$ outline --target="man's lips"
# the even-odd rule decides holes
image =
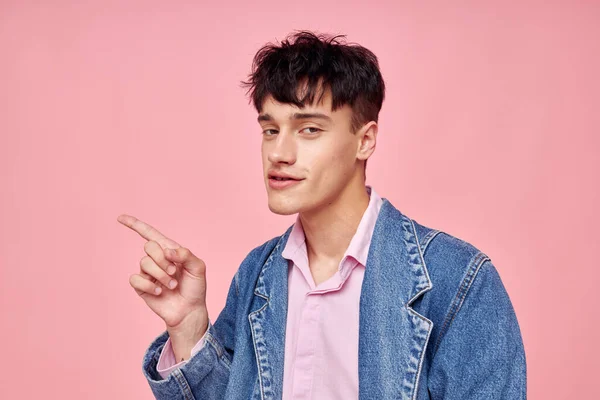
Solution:
[[[269,177],[268,184],[269,182],[269,187],[273,189],[284,189],[298,184],[303,181],[303,179],[299,179],[285,178],[276,179],[275,177]]]
[[[302,180],[303,178],[298,177],[292,174],[281,171],[276,171],[272,170],[274,171],[268,171],[268,177],[269,179],[280,180]]]
[[[269,178],[270,180],[283,181],[292,180],[297,181],[304,180],[302,179],[292,178],[284,177],[280,177],[270,176]]]

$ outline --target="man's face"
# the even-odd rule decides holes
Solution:
[[[351,132],[352,108],[346,104],[332,113],[331,108],[332,100],[328,89],[319,103],[315,102],[302,108],[277,102],[271,96],[267,97],[258,119],[263,132],[262,147],[262,155],[263,169],[270,210],[275,213],[285,215],[316,210],[333,203],[351,185],[359,184],[364,187],[362,163],[357,159],[360,137]],[[272,175],[285,175],[294,179],[279,180]]]

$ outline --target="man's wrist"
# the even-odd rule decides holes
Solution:
[[[191,351],[193,348],[204,335],[208,328],[208,313],[200,310],[199,315],[186,317],[189,319],[176,327],[168,327],[167,331],[171,340],[171,345],[177,361],[178,362],[186,360],[191,357]]]

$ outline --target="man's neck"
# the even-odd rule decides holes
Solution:
[[[338,264],[349,245],[368,206],[370,199],[363,182],[362,186],[354,185],[348,188],[333,202],[317,210],[299,214],[305,236],[309,265],[314,261]]]

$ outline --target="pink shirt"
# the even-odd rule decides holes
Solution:
[[[369,204],[335,274],[327,280],[315,286],[309,267],[304,233],[298,217],[281,255],[289,260],[288,281],[288,312],[284,360],[283,400],[320,399],[358,399],[358,357],[359,303],[364,270],[375,224],[383,199],[368,185],[370,196]],[[157,370],[164,379],[174,369],[183,365],[186,361],[176,363],[169,338],[158,361]],[[192,356],[203,347],[203,337],[192,350]]]

